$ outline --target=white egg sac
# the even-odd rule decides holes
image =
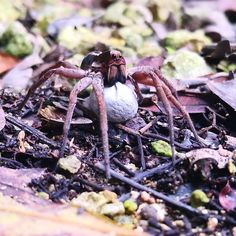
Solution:
[[[105,87],[104,90],[104,98],[105,100],[107,113],[108,121],[117,123],[121,123],[126,121],[132,118],[137,114],[138,106],[136,95],[133,90],[126,85],[119,82],[117,82],[114,86],[110,87]],[[92,92],[87,102],[90,109],[97,114],[98,114],[98,109],[96,97],[94,92]]]

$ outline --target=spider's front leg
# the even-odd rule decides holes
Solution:
[[[172,153],[172,159],[174,164],[175,162],[174,136],[173,114],[172,109],[170,102],[177,108],[186,119],[191,130],[196,140],[200,143],[201,143],[200,139],[195,128],[189,115],[184,108],[180,103],[178,100],[176,91],[170,83],[170,82],[165,79],[160,73],[160,71],[156,69],[149,66],[145,66],[143,67],[139,67],[133,68],[130,70],[130,74],[134,80],[138,83],[154,86],[156,90],[157,95],[159,98],[163,103],[166,112],[168,117],[169,129],[170,142]]]
[[[100,73],[99,72],[99,76],[95,76],[92,83],[93,87],[97,100],[99,112],[99,117],[100,125],[102,140],[103,150],[105,166],[106,176],[109,180],[110,176],[110,165],[109,152],[108,133],[108,121],[106,107],[104,96],[103,88],[104,86],[102,81],[102,77]]]
[[[38,81],[31,86],[26,96],[21,104],[19,105],[18,110],[20,111],[24,106],[27,102],[30,97],[35,91],[40,86],[54,75],[59,75],[69,79],[79,79],[83,78],[86,74],[86,71],[82,70],[71,64],[70,63],[61,61],[61,62],[56,63],[54,66],[43,72],[40,76]]]
[[[84,77],[76,83],[71,92],[70,91],[69,100],[68,110],[66,116],[66,117],[63,128],[63,140],[59,156],[60,158],[64,156],[65,147],[67,142],[68,133],[70,128],[70,126],[72,119],[73,113],[76,105],[77,99],[77,95],[89,86],[92,82],[92,78],[90,77]]]
[[[109,155],[108,132],[108,125],[106,108],[103,91],[103,86],[102,77],[101,73],[96,73],[95,75],[86,77],[77,82],[70,94],[69,98],[69,102],[68,111],[66,117],[66,118],[63,129],[63,141],[62,146],[60,152],[60,157],[64,156],[64,152],[66,144],[72,118],[76,103],[77,99],[77,95],[91,84],[92,84],[97,101],[98,105],[99,114],[100,122],[100,127],[102,135],[102,140],[104,159],[105,163],[106,175],[107,178],[110,178],[110,164]]]

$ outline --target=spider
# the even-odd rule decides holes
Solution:
[[[186,119],[191,130],[196,140],[200,143],[200,140],[189,115],[185,110],[178,100],[175,89],[173,87],[161,74],[159,69],[148,66],[138,67],[131,68],[127,73],[125,60],[120,51],[114,50],[107,50],[109,51],[101,52],[97,51],[89,53],[83,60],[80,68],[77,67],[67,62],[62,61],[57,63],[52,67],[42,73],[38,81],[31,86],[25,98],[18,108],[22,109],[30,97],[39,86],[55,74],[69,78],[79,79],[70,93],[68,109],[63,129],[63,139],[59,157],[63,157],[71,122],[77,99],[77,94],[92,84],[93,90],[93,94],[91,95],[90,104],[91,109],[98,113],[100,119],[100,123],[104,160],[106,172],[106,177],[110,178],[110,173],[109,146],[108,139],[108,121],[115,122],[123,122],[134,117],[137,113],[138,105],[137,100],[132,90],[125,85],[126,79],[128,78],[135,82],[136,87],[137,89],[137,83],[141,83],[154,86],[158,97],[163,103],[166,112],[168,117],[170,142],[172,153],[172,162],[175,163],[174,137],[173,120],[172,108],[170,102],[179,110]],[[125,104],[118,112],[116,104],[118,99],[123,99]],[[111,102],[108,94],[116,94]],[[123,98],[119,97],[123,94]],[[97,101],[97,107],[95,105]],[[119,86],[120,88],[118,93]]]

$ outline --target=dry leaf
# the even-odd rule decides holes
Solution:
[[[13,68],[15,65],[19,63],[19,59],[18,61],[16,58],[1,52],[0,53],[0,73],[2,73],[8,70]]]
[[[47,120],[50,121],[58,123],[64,123],[65,119],[65,114],[61,112],[60,111],[60,110],[55,108],[55,107],[49,105],[46,107],[41,109],[39,112],[40,115]],[[72,124],[78,124],[76,125],[83,124],[91,124],[92,122],[93,121],[89,119],[84,117],[79,117],[77,118],[72,120],[71,123]]]
[[[234,80],[230,80],[221,82],[213,81],[209,81],[207,84],[210,90],[216,95],[230,106],[235,110],[236,110],[236,101],[235,97],[236,89],[236,79],[232,79]]]
[[[26,57],[11,70],[6,74],[3,77],[1,83],[0,88],[5,88],[9,87],[14,88],[15,91],[20,91],[24,89],[28,86],[28,84],[33,72],[32,66],[39,64],[43,62],[42,60],[37,53],[33,53],[33,54]]]
[[[147,235],[143,233],[139,233],[120,227],[103,217],[97,217],[84,212],[78,214],[78,208],[72,207],[65,205],[53,203],[44,199],[38,198],[28,186],[28,184],[32,179],[41,177],[44,172],[44,169],[30,169],[16,170],[0,167],[0,187],[1,191],[0,196],[0,220],[1,224],[0,231],[0,235],[5,235],[18,236],[22,235],[27,236],[39,236],[43,235],[48,236],[79,236],[91,236],[89,235],[100,236],[111,235],[123,236]],[[22,227],[16,227],[16,225],[20,225]]]
[[[71,236],[88,236],[92,235],[97,236],[113,235],[122,236],[122,235],[126,236],[145,235],[144,233],[140,234],[115,225],[110,222],[94,216],[90,215],[86,213],[78,214],[77,209],[75,208],[68,208],[60,209],[61,207],[59,205],[59,210],[55,208],[57,207],[46,209],[29,208],[18,203],[9,197],[0,197],[0,220],[1,222],[0,235],[5,235],[18,236],[22,235],[27,236],[39,236],[43,235],[48,236],[62,236],[66,235]],[[16,227],[16,225],[20,225],[20,227]]]
[[[219,201],[221,205],[225,210],[229,211],[234,209],[235,207],[236,209],[236,189],[234,189],[230,186],[229,181],[221,191],[219,197]]]
[[[225,167],[230,159],[232,158],[233,154],[233,153],[224,149],[220,148],[219,150],[215,150],[208,148],[200,148],[202,149],[197,149],[186,153],[186,156],[190,161],[193,165],[196,161],[204,159],[212,159],[216,161],[217,163],[218,168],[221,169]]]

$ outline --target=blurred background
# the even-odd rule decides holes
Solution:
[[[138,63],[137,59],[149,56],[161,56],[164,61],[162,69],[165,76],[179,78],[200,76],[216,70],[225,71],[231,71],[235,69],[234,44],[223,47],[223,51],[217,54],[216,58],[211,55],[213,51],[201,51],[204,46],[227,40],[232,43],[235,41],[236,4],[235,0],[201,1],[157,0],[138,0],[122,1],[100,0],[40,0],[36,1],[24,0],[15,1],[1,0],[0,9],[0,73],[4,73],[25,57],[33,53],[39,57],[30,59],[39,63],[39,58],[46,62],[52,62],[61,59],[68,59],[72,64],[80,65],[82,59],[90,50],[105,50],[109,48],[115,48],[121,50],[127,61],[128,66],[132,66]],[[173,70],[175,61],[189,61],[189,56],[194,64],[201,67],[180,73]],[[179,53],[176,58],[172,54],[180,49],[188,49]],[[211,69],[199,56],[204,56],[207,62],[212,64]],[[19,87],[24,89],[25,84]],[[168,58],[169,54],[173,57]],[[53,50],[54,54],[50,54]]]

